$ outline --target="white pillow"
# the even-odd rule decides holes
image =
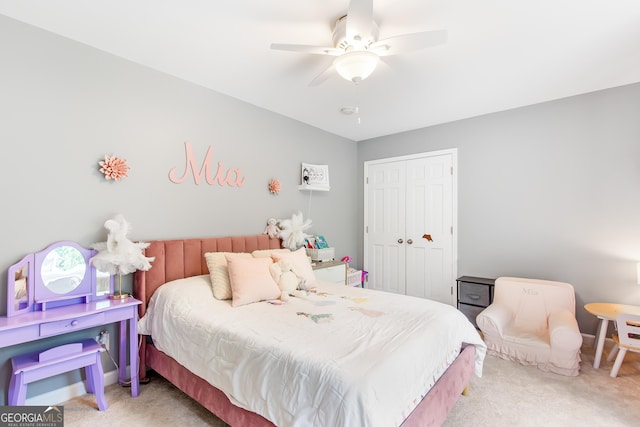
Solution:
[[[257,258],[261,257],[265,257],[270,258],[273,253],[286,253],[290,252],[290,250],[286,248],[282,248],[278,249],[274,249],[256,250],[251,253],[253,257]]]
[[[289,260],[299,276],[300,275],[303,279],[303,283],[299,286],[303,289],[309,289],[316,285],[316,279],[311,264],[311,262],[305,251],[304,246],[295,251],[287,253],[281,252],[271,254],[273,259],[276,263],[282,259]]]
[[[272,259],[263,257],[261,258],[253,258],[235,257],[231,255],[226,256],[232,294],[232,306],[235,307],[265,300],[280,298],[281,293],[279,288],[270,273],[269,268],[272,264]]]
[[[204,254],[208,269],[209,270],[213,294],[216,299],[223,300],[227,300],[232,299],[232,291],[229,278],[226,255],[243,258],[253,258],[250,253],[213,252],[209,252]]]

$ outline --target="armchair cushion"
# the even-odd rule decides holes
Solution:
[[[521,363],[537,365],[540,369],[570,376],[578,375],[582,339],[575,317],[575,294],[572,286],[568,283],[509,277],[501,277],[496,280],[493,303],[478,315],[476,321],[484,336],[489,353],[506,359],[515,360]]]

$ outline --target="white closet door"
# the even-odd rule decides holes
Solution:
[[[374,161],[365,163],[365,229],[364,268],[370,273],[365,287],[431,299],[455,306],[455,244],[453,227],[455,218],[455,181],[453,171],[455,164],[455,150]]]
[[[426,298],[449,304],[453,302],[451,288],[453,281],[453,241],[452,228],[453,224],[452,199],[452,155],[441,155],[407,161],[406,174],[406,294],[418,297]]]
[[[365,265],[375,267],[370,270],[366,287],[404,294],[405,290],[405,246],[404,242],[405,228],[405,209],[406,203],[405,196],[406,186],[405,174],[406,162],[394,162],[373,165],[368,168],[368,198],[367,207],[368,241]]]

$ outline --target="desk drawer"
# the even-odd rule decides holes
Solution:
[[[43,337],[65,333],[77,330],[85,329],[90,327],[103,325],[105,322],[105,317],[103,312],[94,314],[72,318],[65,320],[40,324],[40,336]]]
[[[490,286],[462,281],[459,284],[459,302],[486,307],[490,304]]]

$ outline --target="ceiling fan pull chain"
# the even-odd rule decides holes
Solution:
[[[360,109],[359,104],[360,104],[359,99],[359,84],[356,82],[354,82],[355,90],[355,101],[354,106],[355,104],[356,121],[357,125],[360,125],[361,123]]]

